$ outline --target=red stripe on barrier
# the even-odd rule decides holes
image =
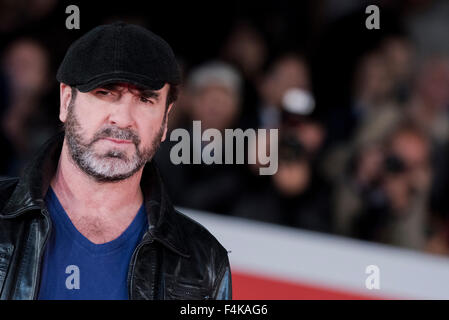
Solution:
[[[361,294],[324,288],[318,286],[314,286],[296,282],[290,282],[269,277],[259,276],[232,270],[233,300],[366,300],[381,299],[380,297]]]

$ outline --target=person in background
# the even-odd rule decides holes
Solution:
[[[354,236],[367,240],[376,241],[389,244],[423,250],[426,244],[430,228],[429,219],[429,196],[432,175],[430,142],[428,136],[414,124],[405,123],[400,125],[384,143],[383,150],[379,155],[379,150],[364,155],[364,162],[360,162],[356,177],[361,188],[363,201],[360,208],[353,218],[352,231]]]
[[[49,67],[49,56],[47,51],[39,42],[26,38],[22,38],[11,43],[7,49],[2,61],[2,67],[5,73],[10,92],[9,102],[2,116],[1,127],[2,133],[12,146],[14,156],[10,161],[5,174],[10,175],[19,175],[26,161],[37,151],[44,142],[57,132],[58,124],[47,115],[51,112],[50,103],[52,83],[49,79],[50,72]]]
[[[313,162],[320,162],[326,139],[326,129],[318,114],[318,109],[315,104],[315,100],[312,94],[307,90],[295,87],[287,90],[281,102],[281,118],[280,131],[284,134],[293,135],[302,144]]]
[[[186,88],[190,97],[191,105],[189,115],[191,120],[200,120],[202,129],[214,128],[222,132],[227,128],[232,128],[236,126],[240,112],[241,104],[241,90],[242,80],[238,71],[231,66],[225,63],[217,61],[213,61],[204,64],[192,70],[187,80]]]
[[[220,57],[223,61],[232,65],[240,71],[242,78],[242,91],[241,117],[239,126],[243,129],[250,128],[258,128],[257,116],[255,116],[260,98],[257,89],[258,84],[263,76],[263,68],[266,63],[268,56],[268,50],[266,40],[260,29],[256,28],[254,24],[246,20],[243,20],[235,22],[220,51]]]
[[[411,119],[419,125],[431,138],[433,144],[437,147],[441,147],[449,141],[449,57],[440,56],[438,57],[431,57],[425,58],[418,69],[414,79],[413,90],[408,107],[408,113]]]
[[[324,180],[320,176],[310,159],[307,151],[294,135],[285,135],[280,138],[279,149],[279,165],[277,173],[269,177],[269,183],[261,184],[257,187],[246,188],[238,203],[236,204],[232,213],[235,216],[284,225],[291,227],[323,232],[331,232],[333,223],[331,214],[330,199],[331,186]]]
[[[279,128],[281,124],[281,117],[282,103],[284,96],[289,89],[294,88],[309,90],[311,85],[310,83],[308,65],[303,57],[294,53],[286,53],[275,59],[269,66],[259,83],[258,89],[261,99],[257,112],[257,128]]]
[[[241,107],[241,91],[242,79],[237,70],[228,64],[218,61],[212,61],[194,68],[188,76],[186,81],[185,92],[190,105],[185,108],[189,120],[187,129],[191,138],[191,164],[181,165],[170,165],[162,169],[162,174],[167,180],[169,186],[173,186],[174,200],[177,205],[224,214],[229,214],[232,206],[240,192],[242,178],[240,173],[242,169],[240,165],[224,164],[225,153],[223,152],[223,164],[193,164],[193,153],[197,153],[201,159],[203,147],[210,142],[203,141],[200,149],[196,149],[192,141],[193,135],[192,131],[193,121],[200,121],[202,131],[211,128],[219,130],[224,138],[224,129],[234,129],[238,124]],[[166,148],[165,158],[169,157],[170,148]],[[191,191],[187,194],[181,186],[187,188]],[[178,141],[172,141],[169,145],[174,145]]]
[[[242,76],[254,83],[256,82],[266,61],[268,52],[267,51],[266,42],[263,36],[258,29],[253,26],[249,21],[239,21],[234,25],[221,50],[221,55],[223,60],[234,65],[241,70]]]

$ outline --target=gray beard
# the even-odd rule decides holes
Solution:
[[[129,129],[120,129],[115,126],[108,126],[95,133],[90,142],[85,143],[81,135],[82,129],[80,124],[74,113],[74,105],[70,102],[67,118],[65,124],[65,136],[67,140],[68,149],[73,162],[85,173],[93,178],[98,182],[117,182],[129,178],[143,167],[154,155],[161,142],[164,126],[165,119],[158,133],[153,140],[150,147],[141,152],[138,147],[140,143],[140,139],[136,133]],[[99,140],[107,137],[126,140],[131,140],[135,146],[136,150],[135,154],[130,158],[122,151],[118,149],[111,149],[102,155],[96,154],[92,145]]]

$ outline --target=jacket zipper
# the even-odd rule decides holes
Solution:
[[[37,300],[37,297],[40,286],[41,278],[40,271],[41,273],[42,259],[46,247],[47,241],[51,232],[52,226],[49,220],[48,216],[48,212],[44,209],[43,209],[46,222],[47,222],[48,230],[45,237],[41,251],[39,256],[37,270],[35,284],[33,296],[33,300]]]

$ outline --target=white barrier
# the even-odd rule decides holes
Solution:
[[[299,283],[357,294],[375,296],[382,298],[417,299],[449,299],[449,258],[383,245],[331,235],[301,230],[238,218],[201,212],[180,207],[179,210],[202,224],[221,242],[226,249],[232,251],[229,255],[231,266],[234,270],[265,277],[285,280],[294,283]],[[368,265],[375,265],[379,267],[379,277],[380,289],[368,290],[365,283],[368,276],[365,272]]]

